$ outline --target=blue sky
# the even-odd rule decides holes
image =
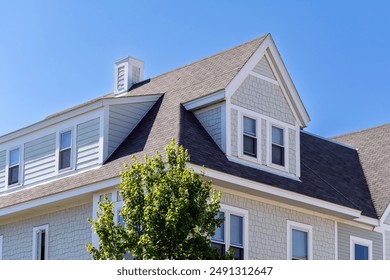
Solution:
[[[375,126],[390,122],[390,19],[389,15],[390,5],[385,1],[284,1],[260,0],[254,1],[236,0],[212,1],[208,0],[186,1],[167,0],[163,1],[112,1],[1,0],[0,8],[0,136],[41,120],[48,115],[103,95],[113,90],[113,62],[129,54],[145,61],[145,78],[149,78],[253,39],[267,33],[271,34],[311,118],[307,131],[327,137]]]

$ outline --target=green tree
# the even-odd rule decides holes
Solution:
[[[170,145],[165,147],[166,157],[165,163],[159,153],[151,158],[145,157],[143,162],[139,162],[134,156],[132,165],[126,167],[125,171],[121,173],[121,182],[118,188],[123,204],[120,214],[125,225],[114,223],[114,204],[107,200],[100,202],[96,220],[89,220],[98,236],[100,249],[93,247],[91,243],[87,244],[87,249],[94,259],[124,259],[126,252],[131,252],[134,259],[218,259],[219,256],[216,249],[211,248],[210,239],[214,234],[216,227],[221,225],[222,219],[216,218],[220,207],[220,193],[213,190],[210,181],[204,181],[204,172],[198,174],[192,169],[187,168],[186,164],[189,160],[189,153],[181,146],[176,146],[173,140]],[[231,254],[227,254],[223,258],[231,258]]]

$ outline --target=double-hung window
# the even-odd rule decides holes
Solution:
[[[291,221],[287,221],[287,245],[288,259],[293,260],[307,260],[312,259],[312,226]]]
[[[218,249],[219,254],[222,255],[231,248],[234,254],[234,259],[240,260],[244,259],[247,249],[245,244],[247,237],[246,238],[247,217],[246,210],[239,209],[239,211],[228,209],[224,209],[217,215],[224,220],[220,227],[216,228],[214,236],[211,239],[211,246]]]
[[[71,163],[72,143],[72,132],[73,131],[70,130],[60,133],[60,137],[59,158],[59,170],[61,170],[66,169],[71,167]]]
[[[257,139],[256,124],[256,120],[245,116],[243,118],[243,154],[246,155],[253,157],[257,157]]]
[[[275,164],[282,166],[285,166],[285,155],[284,136],[284,130],[281,128],[274,126],[272,126],[272,163]]]
[[[8,177],[8,185],[13,185],[19,183],[20,167],[20,150],[21,149],[17,148],[12,150],[9,152],[9,158]]]
[[[48,225],[42,225],[44,226],[35,227],[33,230],[33,259],[36,260],[47,260],[48,258]]]
[[[371,260],[372,258],[372,241],[370,240],[365,239],[353,236],[350,236],[350,259],[353,260]]]

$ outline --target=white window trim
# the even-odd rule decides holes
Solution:
[[[4,259],[3,258],[3,235],[0,235],[0,260]]]
[[[244,256],[244,260],[247,260],[249,255],[248,253],[249,243],[248,239],[249,237],[248,214],[248,210],[228,205],[222,204],[220,204],[220,212],[224,212],[225,222],[225,228],[224,232],[225,236],[224,235],[225,245],[225,250],[228,251],[230,247],[230,216],[231,214],[243,217],[243,242]]]
[[[289,142],[288,127],[274,122],[272,121],[268,121],[267,136],[267,165],[272,168],[282,171],[287,172],[289,172],[289,146],[288,144]],[[284,166],[272,163],[272,127],[275,127],[283,130],[284,152]]]
[[[237,126],[238,142],[237,140],[238,148],[238,157],[247,161],[257,163],[261,163],[261,119],[258,115],[240,111],[238,113],[238,122]],[[249,156],[244,154],[244,145],[243,141],[244,133],[244,117],[246,117],[252,119],[256,121],[256,157]]]
[[[23,164],[24,166],[23,158],[24,152],[23,145],[19,145],[8,149],[7,151],[6,149],[6,164],[5,175],[6,189],[15,187],[20,186],[23,184],[22,181],[23,175],[22,177],[23,171]],[[18,182],[13,184],[9,184],[9,170],[11,166],[10,165],[10,152],[16,149],[19,149],[19,171]]]
[[[293,229],[303,231],[308,233],[308,260],[312,260],[313,258],[313,247],[312,226],[310,225],[297,222],[293,221],[287,220],[287,260],[292,260],[292,231]]]
[[[98,202],[100,201],[100,196],[103,195],[108,194],[106,195],[111,194],[111,200],[113,201],[114,205],[114,221],[117,222],[119,221],[118,216],[118,211],[120,211],[122,207],[123,203],[123,201],[119,199],[119,193],[116,188],[114,189],[110,189],[96,193],[94,194],[93,199],[92,215],[92,219],[95,220],[97,219],[97,214],[99,210]],[[99,240],[98,236],[92,228],[92,245],[97,248],[99,247]]]
[[[372,260],[372,240],[370,240],[354,236],[351,235],[350,238],[350,260],[355,260],[355,244],[356,244],[368,247],[368,259],[371,260]]]
[[[48,224],[39,226],[33,228],[33,246],[32,251],[33,253],[32,258],[33,260],[37,260],[37,238],[36,240],[37,232],[38,232],[42,230],[45,230],[45,260],[48,260],[48,253],[49,235],[49,225]]]
[[[63,129],[57,132],[56,139],[57,139],[56,144],[56,169],[58,174],[64,173],[75,170],[75,166],[76,158],[75,160],[76,155],[75,146],[76,138],[74,125],[65,129]],[[71,148],[70,163],[70,167],[62,169],[60,169],[60,160],[59,162],[60,155],[61,135],[61,134],[66,132],[68,131],[72,132],[71,133],[71,145],[70,150]]]

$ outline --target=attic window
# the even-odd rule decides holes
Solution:
[[[10,151],[9,154],[9,161],[8,180],[8,185],[10,185],[17,184],[19,181],[19,176],[20,156],[20,152],[19,148],[17,148],[15,149]]]
[[[248,156],[257,157],[257,148],[256,127],[256,120],[248,117],[243,116],[243,128],[244,126],[243,133],[243,153]]]
[[[273,126],[272,127],[272,163],[277,165],[284,166],[285,164],[285,157],[284,136],[284,129]]]
[[[71,151],[72,139],[71,130],[70,130],[60,134],[60,141],[59,160],[59,169],[61,170],[72,167],[71,166]]]

